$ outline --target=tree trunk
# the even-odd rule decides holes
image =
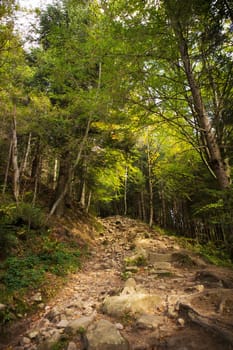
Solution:
[[[34,179],[36,177],[37,173],[38,165],[40,161],[40,155],[41,151],[40,148],[41,150],[40,143],[40,139],[38,138],[36,142],[35,150],[34,152],[35,154],[32,162],[31,173],[31,178]]]
[[[128,166],[126,166],[125,170],[125,174],[124,189],[124,215],[127,215],[127,192],[128,188],[127,190],[128,182]]]
[[[64,187],[61,187],[58,179],[58,184],[57,188],[59,188],[59,191],[57,191],[57,198],[54,203],[50,211],[49,216],[49,217],[58,212],[59,213],[62,211],[60,210],[57,211],[57,207],[61,204],[62,207],[62,201],[64,204],[64,199],[68,191],[73,178],[72,174],[73,174],[78,165],[80,161],[84,146],[87,140],[90,127],[91,123],[91,118],[89,118],[88,121],[86,129],[85,134],[79,148],[79,151],[73,166],[72,168],[70,163],[69,165],[68,163],[69,174],[67,178],[67,180],[62,186]]]
[[[178,19],[174,17],[174,15],[170,12],[170,17],[173,29],[177,38],[179,49],[185,72],[189,85],[192,94],[194,109],[196,113],[196,117],[200,130],[201,135],[201,139],[204,139],[208,150],[209,158],[208,162],[211,168],[216,176],[219,186],[223,190],[229,188],[230,184],[230,181],[228,173],[229,171],[221,154],[220,148],[217,141],[216,136],[213,131],[208,115],[203,102],[201,92],[197,82],[195,79],[192,68],[186,40],[183,34],[182,27]]]
[[[17,128],[16,115],[16,107],[14,107],[13,121],[12,126],[12,157],[13,177],[13,193],[16,201],[17,203],[19,199],[20,189],[20,172],[18,164],[18,152],[17,137],[17,133],[16,126]]]
[[[7,185],[9,171],[12,155],[12,149],[13,143],[11,139],[9,150],[8,154],[8,158],[7,163],[5,174],[3,187],[2,192],[2,194],[5,194],[6,189]]]
[[[146,219],[146,214],[145,203],[144,192],[143,189],[140,193],[140,199],[141,199],[140,201],[141,205],[142,221],[144,221],[145,223]]]
[[[92,191],[89,191],[87,203],[86,210],[85,208],[86,213],[88,213],[90,208],[92,195]]]
[[[68,152],[67,152],[61,157],[60,161],[60,165],[59,172],[56,189],[55,192],[55,196],[56,200],[52,207],[51,212],[53,209],[53,214],[58,215],[56,216],[61,216],[64,214],[65,206],[65,198],[68,192],[69,188],[71,173],[71,168],[69,156]]]
[[[29,155],[30,151],[31,143],[31,135],[32,137],[31,133],[29,133],[28,142],[27,141],[27,146],[23,162],[22,163],[21,172],[21,176],[23,176],[25,172],[27,165]]]
[[[32,204],[34,207],[36,202],[38,190],[39,184],[40,175],[41,165],[41,155],[40,153],[39,158],[37,164],[36,174],[35,175],[34,180],[35,178],[34,185],[34,190]]]
[[[148,169],[148,173],[149,191],[149,227],[152,227],[153,221],[154,212],[153,201],[153,186],[152,171],[152,167],[150,153],[149,135],[149,133],[148,132],[147,143],[147,155]]]
[[[56,187],[57,180],[58,174],[58,160],[56,157],[54,162],[53,177],[53,188],[55,191]]]
[[[82,189],[81,194],[80,203],[83,208],[85,208],[86,204],[86,182],[84,178],[82,185]]]

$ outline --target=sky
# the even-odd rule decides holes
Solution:
[[[25,46],[27,47],[31,45],[27,40],[27,36],[33,33],[32,26],[36,26],[36,17],[33,11],[36,8],[45,8],[48,4],[53,2],[53,0],[19,0],[17,1],[21,8],[25,9],[20,11],[16,14],[17,21],[16,22],[16,27],[20,34],[23,38],[25,42]]]
[[[24,7],[29,8],[43,7],[47,4],[52,2],[52,0],[18,0],[19,4]]]

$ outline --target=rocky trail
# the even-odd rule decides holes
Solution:
[[[207,263],[200,257],[181,248],[172,237],[162,236],[150,229],[144,224],[128,218],[113,217],[102,220],[105,230],[96,240],[91,252],[90,258],[84,263],[82,270],[71,276],[65,288],[61,290],[54,299],[44,306],[39,313],[30,319],[26,331],[17,338],[12,334],[11,344],[0,349],[31,350],[63,349],[68,350],[195,350],[228,350],[233,349],[233,270],[214,266]],[[41,296],[38,292],[34,297],[41,304]]]

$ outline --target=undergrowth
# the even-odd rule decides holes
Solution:
[[[162,235],[172,236],[177,242],[180,245],[184,248],[192,251],[202,256],[210,263],[218,266],[231,267],[233,268],[233,262],[231,259],[229,252],[223,242],[213,242],[209,241],[202,244],[196,240],[192,238],[182,237],[184,236],[179,236],[169,230],[166,230],[159,227],[155,227],[156,232]]]
[[[43,213],[41,209],[37,208],[29,208],[29,205],[24,203],[17,206],[11,204],[0,207],[0,276],[0,303],[2,306],[0,309],[0,326],[6,324],[18,317],[22,317],[27,313],[31,311],[37,306],[29,297],[39,291],[40,291],[43,301],[56,290],[68,274],[74,272],[80,267],[81,261],[81,255],[86,252],[84,248],[81,249],[74,236],[66,237],[55,235],[43,223]]]

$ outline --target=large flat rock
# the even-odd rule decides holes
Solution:
[[[129,348],[128,342],[121,335],[114,324],[106,320],[99,320],[94,323],[89,327],[85,336],[86,349],[89,350],[128,350]]]
[[[135,293],[109,297],[106,298],[103,304],[103,311],[107,314],[111,316],[123,316],[128,313],[134,315],[150,314],[154,312],[156,308],[162,304],[162,300],[160,296],[153,294],[149,295],[149,294],[135,292]]]

